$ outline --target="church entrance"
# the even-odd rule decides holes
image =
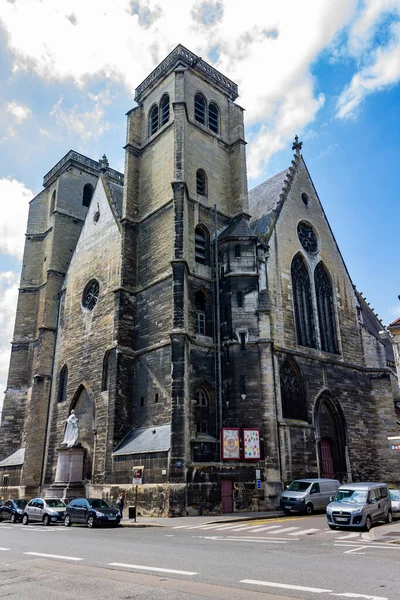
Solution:
[[[315,409],[315,421],[317,446],[320,476],[326,478],[334,478],[342,481],[348,479],[348,471],[346,461],[347,432],[345,420],[339,403],[328,394],[323,394],[317,401]]]
[[[94,403],[90,393],[85,386],[81,385],[76,392],[71,408],[74,409],[79,422],[79,435],[78,442],[85,448],[84,470],[83,475],[84,479],[91,480],[92,478],[94,443],[95,417]]]

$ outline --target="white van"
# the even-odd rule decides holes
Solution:
[[[339,481],[335,479],[328,479],[308,478],[295,480],[291,483],[283,493],[280,500],[280,508],[285,514],[289,514],[291,510],[293,510],[310,515],[315,511],[324,510],[330,501],[330,497],[335,495],[340,485]]]

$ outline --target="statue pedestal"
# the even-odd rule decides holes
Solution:
[[[82,483],[83,479],[83,470],[85,450],[80,446],[75,446],[71,448],[60,448],[58,451],[58,456],[55,483]]]
[[[46,497],[53,497],[68,498],[85,496],[85,490],[83,482],[83,473],[85,453],[85,449],[81,445],[70,448],[61,447],[58,451],[58,456],[56,474],[54,483],[46,490]]]

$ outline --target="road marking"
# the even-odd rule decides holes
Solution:
[[[0,551],[8,551],[11,549],[8,548],[0,547]]]
[[[331,593],[330,595],[341,597],[354,598],[361,598],[367,600],[389,600],[385,597],[380,597],[369,595],[358,594],[352,593],[340,593],[342,594]]]
[[[34,552],[26,552],[23,554],[28,555],[30,555],[43,557],[48,558],[53,558],[67,560],[80,561],[84,559],[82,558],[73,557],[69,556],[57,555],[49,554]]]
[[[187,525],[184,525],[180,526],[175,526],[172,528],[176,529],[187,528]]]
[[[352,538],[359,537],[360,535],[360,533],[356,532],[358,533],[351,533],[339,538],[336,539],[338,540],[344,540]]]
[[[246,536],[236,538],[232,536],[233,537],[227,536],[228,537],[216,536],[192,536],[201,539],[206,539],[216,541],[239,541],[243,543],[245,541],[258,542],[276,544],[286,544],[288,541],[280,541],[275,539],[246,537]],[[290,540],[291,542],[297,540]]]
[[[265,527],[260,527],[256,529],[253,530],[253,532],[264,531],[274,529],[278,529],[282,530],[282,526],[269,526]]]
[[[240,581],[240,583],[245,583],[253,585],[258,585],[270,587],[275,587],[279,588],[286,589],[301,591],[305,591],[317,593],[327,593],[333,590],[327,589],[315,588],[285,584],[280,583],[252,580],[245,579]]]
[[[291,536],[303,535],[307,535],[313,533],[317,533],[317,532],[322,530],[318,529],[314,529],[310,528],[312,529],[303,530],[293,533],[287,534]]]
[[[367,546],[363,546],[359,547],[356,547],[350,550],[343,552],[346,553],[351,553],[355,552],[359,553],[356,551],[361,550],[367,548]],[[361,552],[360,552],[359,554],[366,554]]]
[[[271,532],[272,535],[277,534],[286,534],[287,532],[296,530],[301,529],[298,527],[291,527],[287,528],[284,528],[278,531],[275,531]],[[297,533],[296,534],[297,536]]]
[[[150,566],[135,565],[115,562],[116,563],[110,563],[107,565],[112,566],[128,568],[144,570],[149,571],[153,571],[165,573],[178,574],[193,576],[193,575],[197,575],[197,572],[191,572],[187,571],[175,570],[163,568],[150,567]]]
[[[232,531],[236,531],[249,530],[247,529],[252,528],[252,526],[246,525],[242,525],[240,526],[236,526],[228,528],[225,528]]]
[[[7,526],[0,526],[0,529],[13,529],[13,527]]]

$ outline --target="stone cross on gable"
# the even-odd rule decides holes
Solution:
[[[294,137],[295,140],[292,146],[292,151],[293,149],[298,157],[301,153],[302,143],[297,140],[299,139],[297,135]]]

